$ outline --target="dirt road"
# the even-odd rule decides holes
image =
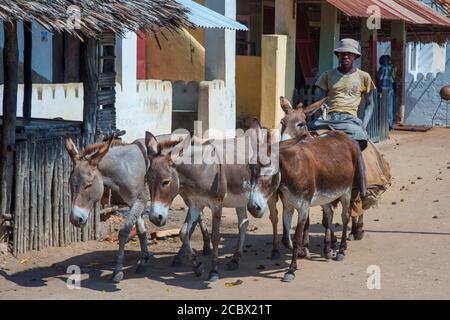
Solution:
[[[136,275],[134,270],[138,255],[139,245],[132,243],[127,245],[125,278],[118,286],[109,282],[115,262],[117,243],[91,241],[87,243],[74,244],[65,248],[53,248],[38,252],[30,252],[17,259],[10,256],[0,256],[0,299],[220,299],[382,299],[400,298],[409,299],[431,299],[450,298],[450,129],[437,128],[425,133],[397,132],[391,135],[391,140],[379,146],[392,166],[393,184],[383,197],[378,208],[372,209],[366,214],[365,223],[366,234],[362,241],[349,242],[349,251],[343,262],[327,261],[320,257],[323,240],[323,228],[317,223],[322,220],[319,208],[312,209],[311,242],[313,261],[300,260],[296,278],[292,283],[282,283],[281,279],[290,261],[290,253],[282,247],[282,260],[270,261],[271,225],[267,215],[259,221],[251,217],[246,248],[239,271],[225,271],[225,264],[233,252],[236,241],[237,223],[234,211],[227,209],[224,214],[222,229],[223,236],[220,265],[221,279],[213,283],[206,282],[207,272],[200,278],[195,278],[187,262],[184,267],[174,268],[170,266],[174,254],[180,246],[180,240],[162,241],[149,247],[155,254],[146,274]],[[66,285],[68,265],[77,265],[81,267],[81,290],[69,290]],[[381,289],[368,290],[367,284],[369,266],[379,267]],[[184,218],[184,211],[177,211],[167,228],[179,225]],[[201,251],[202,246],[200,235],[197,231],[194,235],[194,247]],[[240,279],[243,283],[234,287],[225,285]],[[208,267],[210,258],[201,256]],[[334,220],[340,222],[339,211]],[[280,216],[279,233],[283,229]],[[341,227],[337,225],[338,236]]]

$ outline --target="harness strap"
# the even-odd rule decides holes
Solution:
[[[144,148],[141,143],[138,142],[140,141],[135,141],[131,144],[133,144],[137,145],[140,150],[141,151],[144,158],[145,163],[147,171],[149,168],[149,160],[147,156],[147,150],[145,149]]]

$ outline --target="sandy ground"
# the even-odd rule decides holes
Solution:
[[[323,228],[317,223],[322,220],[319,208],[312,209],[311,241],[312,261],[299,259],[299,268],[293,283],[282,283],[281,279],[290,262],[290,253],[282,247],[282,258],[278,262],[268,259],[271,249],[271,225],[267,215],[261,220],[251,218],[244,256],[239,271],[226,271],[225,264],[233,252],[237,233],[237,220],[233,210],[226,209],[223,217],[220,267],[221,279],[213,283],[206,282],[207,272],[200,278],[196,278],[191,271],[188,263],[178,268],[171,267],[171,262],[181,243],[178,238],[151,244],[150,248],[154,255],[146,274],[134,274],[139,248],[137,243],[132,242],[127,245],[125,279],[117,285],[110,282],[117,249],[117,243],[93,241],[75,244],[64,248],[53,248],[38,252],[30,252],[17,259],[11,256],[0,256],[0,299],[345,299],[349,298],[364,299],[450,299],[450,257],[448,249],[450,245],[450,129],[436,128],[426,133],[394,132],[390,140],[379,146],[392,166],[393,184],[384,195],[378,208],[372,209],[365,216],[365,238],[361,241],[349,242],[349,249],[345,261],[327,261],[320,256],[323,240]],[[81,290],[71,290],[67,288],[67,268],[71,265],[78,265],[81,269]],[[379,266],[381,288],[369,290],[367,286],[368,266]],[[175,210],[167,228],[180,226],[184,218],[184,210]],[[193,237],[194,247],[201,251],[202,246],[200,233],[196,232]],[[210,257],[200,256],[200,260],[209,265]],[[234,286],[225,285],[240,279],[242,284]],[[340,236],[341,227],[336,225],[335,229]],[[341,218],[337,214],[333,222],[339,222]],[[279,232],[283,231],[280,216]],[[150,232],[157,229],[152,226]]]

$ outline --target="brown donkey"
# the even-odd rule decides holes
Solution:
[[[387,188],[390,184],[391,175],[390,174],[390,168],[388,163],[379,152],[373,143],[369,141],[368,146],[362,153],[366,168],[367,196],[364,203],[361,202],[358,189],[353,189],[353,200],[351,210],[352,226],[352,230],[349,236],[349,240],[361,240],[364,234],[363,227],[363,218],[364,210],[368,209],[376,203],[379,197]],[[300,104],[293,108],[287,99],[281,97],[280,102],[281,107],[285,113],[284,117],[281,121],[282,128],[281,130],[282,140],[287,140],[293,138],[302,138],[307,139],[312,138],[307,129],[306,122],[307,116],[313,114],[323,105],[327,98],[325,98],[307,107]],[[282,242],[292,249],[292,242],[288,234],[284,234]],[[291,225],[291,221],[290,217],[286,217],[284,230],[290,230]],[[307,248],[307,230],[305,230],[305,245]],[[336,207],[337,203],[336,201],[332,208]]]
[[[341,244],[336,259],[341,261],[345,255],[348,223],[353,185],[361,186],[361,180],[358,173],[358,161],[360,157],[360,150],[356,145],[344,132],[331,131],[313,139],[300,138],[283,141],[279,144],[279,156],[281,180],[278,190],[283,204],[283,216],[292,216],[294,209],[298,211],[298,221],[293,243],[293,252],[291,265],[283,280],[287,282],[294,280],[294,273],[297,268],[297,258],[302,251],[303,235],[308,220],[310,207],[319,205],[324,208],[325,242],[324,254],[329,258],[331,251],[332,236],[331,229],[333,213],[332,203],[339,200],[342,205],[342,212],[343,232]],[[254,190],[264,188],[257,175]]]

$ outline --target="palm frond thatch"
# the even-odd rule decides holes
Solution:
[[[0,0],[0,19],[7,21],[26,21],[38,23],[48,30],[60,32],[65,31],[80,37],[96,37],[104,31],[110,31],[115,33],[122,34],[127,31],[136,31],[156,32],[163,27],[175,31],[183,27],[194,27],[187,17],[187,9],[175,0],[37,0],[33,1],[25,0]],[[76,19],[77,15],[81,19]]]

